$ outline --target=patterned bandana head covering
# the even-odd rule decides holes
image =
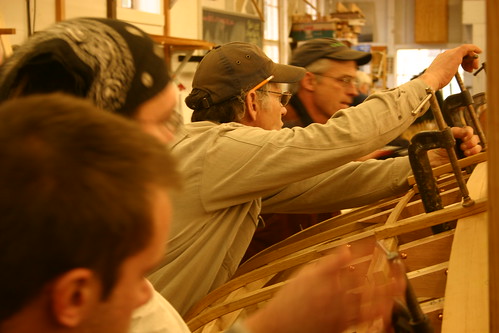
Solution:
[[[75,87],[62,90],[90,99],[100,108],[129,116],[133,115],[139,105],[158,94],[170,81],[161,47],[152,41],[148,35],[137,27],[122,21],[102,18],[77,18],[56,23],[47,29],[37,33],[30,38],[13,53],[0,68],[0,101],[7,100],[16,89],[21,73],[29,73],[30,69],[37,68],[39,73],[44,68],[52,68],[47,63],[56,64],[63,69],[65,75],[69,75]],[[49,87],[62,85],[56,73],[46,72],[32,92],[49,92]]]

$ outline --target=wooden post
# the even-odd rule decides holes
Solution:
[[[165,36],[169,36],[170,34],[169,24],[170,20],[170,1],[168,0],[164,0],[163,2],[164,20],[164,30],[163,35]]]
[[[55,3],[55,17],[56,23],[65,19],[65,0],[56,0]]]
[[[117,17],[117,5],[116,0],[107,0],[107,18],[116,19]]]
[[[489,203],[488,207],[489,257],[489,303],[490,325],[490,332],[499,332],[499,225],[499,209],[498,205],[499,199],[499,133],[495,130],[499,128],[499,116],[496,111],[499,107],[499,95],[496,93],[499,88],[499,62],[496,57],[499,50],[499,37],[497,33],[499,26],[497,18],[499,11],[499,3],[495,0],[487,0],[487,51],[488,57],[486,65],[487,75],[487,95],[488,101],[487,122],[489,146],[488,147],[488,183]]]

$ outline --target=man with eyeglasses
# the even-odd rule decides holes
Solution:
[[[357,73],[358,67],[369,63],[372,57],[371,53],[363,52],[352,49],[336,39],[330,38],[319,38],[304,42],[293,51],[290,64],[306,68],[307,72],[299,82],[290,86],[294,94],[286,108],[288,113],[283,117],[284,127],[290,128],[296,126],[305,127],[313,123],[324,124],[338,111],[354,104],[355,98],[359,96]],[[302,230],[339,214],[339,212],[329,212],[318,214],[270,214],[262,216],[266,226],[257,230],[245,255],[244,260],[272,245]],[[380,149],[358,159],[376,158],[386,153]]]
[[[291,86],[293,95],[287,107],[287,114],[283,117],[284,127],[300,126],[304,127],[314,123],[324,123],[339,110],[360,104],[368,95],[365,90],[361,90],[360,85],[367,79],[359,80],[359,67],[368,64],[372,57],[371,53],[359,51],[352,49],[340,41],[332,38],[319,38],[307,41],[293,51],[290,64],[306,68],[307,72],[303,78],[298,83]],[[370,158],[387,158],[387,150],[378,150],[358,159],[363,160]],[[363,93],[362,100],[357,99]],[[360,72],[365,76],[369,75],[365,73]]]
[[[300,82],[292,89],[294,94],[287,109],[288,113],[284,119],[285,127],[300,126],[304,127],[312,123],[324,123],[339,110],[347,108],[352,104],[354,97],[358,95],[356,71],[358,67],[369,63],[372,57],[370,53],[358,51],[350,48],[338,40],[331,38],[320,38],[305,42],[293,51],[290,64],[306,68],[307,72]]]
[[[173,216],[167,253],[156,270],[149,277],[156,289],[167,298],[182,315],[186,315],[191,307],[210,292],[229,280],[236,270],[260,221],[260,213],[318,213],[364,205],[410,189],[406,179],[412,172],[407,158],[361,162],[350,162],[390,142],[409,126],[422,112],[413,112],[426,96],[426,88],[439,89],[450,81],[461,63],[468,72],[478,67],[478,59],[462,59],[469,53],[481,53],[480,49],[473,45],[464,45],[441,54],[421,77],[390,91],[375,96],[353,110],[339,112],[325,124],[314,124],[305,128],[281,129],[287,96],[280,84],[298,82],[306,75],[304,68],[274,63],[256,46],[248,43],[232,42],[215,48],[206,54],[196,70],[192,84],[193,89],[184,102],[193,110],[191,122],[180,129],[171,145],[172,154],[179,160],[178,167],[184,179],[183,194],[172,198]],[[454,136],[464,139],[462,147],[466,155],[477,153],[481,148],[471,128],[462,129],[454,128]],[[434,166],[447,162],[445,151],[432,151],[430,158]]]

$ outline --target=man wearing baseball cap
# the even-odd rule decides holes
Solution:
[[[178,167],[184,179],[183,193],[172,198],[173,214],[167,253],[156,270],[149,277],[154,286],[183,316],[200,299],[230,279],[236,270],[260,221],[260,213],[317,213],[359,206],[405,191],[409,188],[407,178],[411,173],[408,158],[354,162],[350,162],[382,146],[402,133],[423,112],[415,111],[427,95],[426,88],[439,89],[451,80],[460,64],[468,71],[478,67],[478,59],[463,61],[463,57],[472,52],[481,53],[480,49],[473,45],[464,45],[441,54],[421,77],[392,90],[373,96],[356,108],[339,112],[325,124],[314,124],[305,128],[282,129],[282,120],[290,94],[282,90],[281,83],[295,83],[306,76],[304,68],[273,63],[257,46],[247,43],[233,42],[215,48],[205,55],[194,75],[191,94],[185,100],[187,105],[193,109],[192,122],[180,129],[171,145],[172,154],[178,159]],[[477,136],[472,134],[472,128],[456,129],[453,135],[462,138],[467,155],[480,151]],[[428,156],[435,166],[449,160],[438,149]]]
[[[368,63],[372,57],[370,53],[354,50],[334,38],[319,38],[307,41],[296,48],[292,54],[290,64],[306,68],[307,72],[297,84],[292,85],[293,96],[286,108],[288,113],[283,117],[284,127],[292,127],[296,126],[305,127],[313,123],[326,123],[329,118],[339,110],[349,107],[353,102],[355,97],[359,95],[357,87],[357,68]],[[337,211],[320,214],[274,214],[262,215],[266,226],[257,230],[248,249],[244,259],[248,258],[270,246],[304,229],[337,215]]]
[[[367,64],[371,59],[371,53],[354,50],[339,41],[332,38],[321,38],[305,42],[294,50],[290,63],[296,66],[306,67],[307,72],[297,86],[295,94],[288,108],[288,114],[285,120],[286,126],[306,126],[313,122],[324,123],[337,111],[348,107],[352,104],[354,97],[358,95],[356,73],[358,67]]]
[[[195,74],[192,85],[193,89],[191,93],[185,100],[188,107],[194,110],[191,120],[212,120],[220,122],[241,122],[252,119],[242,119],[244,112],[244,104],[240,103],[248,91],[253,89],[252,93],[247,95],[254,99],[260,88],[266,84],[283,83],[296,83],[306,74],[303,68],[275,63],[269,58],[256,45],[236,42],[216,47],[204,58],[202,64]],[[220,119],[219,107],[227,104],[231,105]],[[288,92],[283,94],[279,92],[280,99],[287,102],[291,96]],[[268,129],[280,129],[283,125],[267,124],[263,126],[274,127]],[[248,99],[247,103],[252,102]]]

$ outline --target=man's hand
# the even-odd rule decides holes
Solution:
[[[453,127],[451,128],[454,138],[461,139],[462,142],[459,147],[463,152],[465,156],[470,156],[476,154],[480,152],[482,148],[479,144],[479,140],[478,136],[473,133],[473,129],[469,126],[465,126],[463,127]],[[449,163],[448,155],[446,149],[441,148],[428,151],[428,157],[430,161],[430,165],[434,167]]]
[[[458,70],[460,64],[466,71],[470,72],[478,68],[479,64],[478,54],[482,52],[480,48],[472,44],[465,44],[456,48],[448,50],[438,55],[426,70],[420,77],[429,86],[435,91],[440,89],[447,85],[454,76]]]

